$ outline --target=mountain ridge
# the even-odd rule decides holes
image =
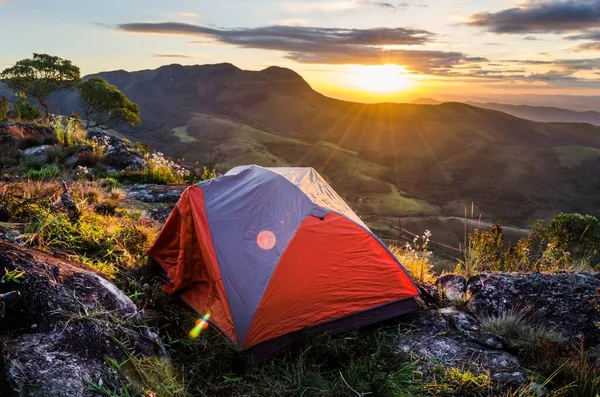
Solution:
[[[552,216],[556,212],[572,211],[598,213],[600,179],[593,171],[600,169],[600,128],[588,124],[542,123],[522,119],[494,110],[484,109],[462,103],[446,103],[438,105],[392,104],[363,104],[329,98],[313,90],[301,76],[290,69],[273,67],[257,71],[244,71],[230,64],[187,66],[172,64],[157,69],[137,72],[112,71],[98,74],[116,86],[141,107],[142,124],[138,127],[118,129],[132,140],[147,141],[168,155],[190,162],[203,162],[208,152],[218,149],[226,156],[219,161],[222,169],[241,164],[313,166],[327,178],[362,215],[395,216],[437,213],[460,216],[472,200],[487,217],[526,226],[530,220]],[[77,110],[77,99],[75,93],[61,92],[51,98],[64,114]]]

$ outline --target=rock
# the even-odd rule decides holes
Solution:
[[[472,295],[467,307],[471,312],[480,315],[496,315],[511,310],[515,311],[526,310],[531,321],[542,324],[548,328],[555,330],[570,341],[574,341],[584,338],[589,347],[600,344],[600,328],[596,327],[600,320],[600,315],[589,302],[598,296],[597,290],[600,286],[600,281],[593,274],[585,272],[567,273],[549,274],[543,273],[521,274],[508,274],[498,273],[482,274],[469,280],[467,289]]]
[[[39,146],[36,146],[28,148],[23,151],[23,155],[27,158],[29,158],[41,161],[46,161],[50,152],[53,147],[52,145],[43,145]]]
[[[116,169],[121,170],[141,171],[147,168],[148,164],[141,154],[139,152],[117,146],[111,146],[106,155],[103,161],[105,164]]]
[[[445,300],[454,300],[459,299],[464,296],[466,291],[467,283],[465,278],[459,275],[447,274],[449,275],[444,275],[438,278],[435,283],[439,291],[440,299]]]
[[[78,165],[82,165],[84,166],[91,165],[91,161],[88,159],[91,159],[93,155],[93,148],[86,146],[81,147],[77,148],[76,152],[65,161],[65,164],[74,167]]]
[[[107,148],[107,152],[103,162],[107,165],[115,169],[120,171],[124,170],[141,171],[148,168],[148,164],[139,151],[132,148],[128,142],[123,139],[108,133],[100,128],[93,127],[87,130],[88,138],[94,140],[103,146]]]
[[[478,321],[472,316],[453,307],[440,309],[440,312],[450,323],[458,331],[466,338],[487,347],[494,349],[501,349],[504,347],[502,342],[483,330],[481,328]]]
[[[511,354],[484,346],[474,341],[483,338],[475,336],[475,330],[469,335],[464,335],[455,328],[442,313],[436,310],[425,310],[410,315],[401,323],[399,328],[398,349],[420,358],[422,370],[426,376],[431,375],[436,366],[457,367],[461,368],[466,367],[475,368],[482,372],[498,373],[515,371],[519,366],[519,360]]]
[[[7,310],[4,319],[0,321],[0,339],[2,344],[0,378],[0,396],[65,396],[84,397],[96,395],[89,390],[90,383],[97,383],[101,378],[105,385],[118,386],[123,380],[120,374],[106,363],[105,356],[122,362],[126,357],[119,340],[129,346],[131,353],[144,357],[165,357],[165,351],[155,338],[149,338],[136,307],[131,300],[107,280],[84,266],[64,261],[0,240],[0,271],[18,269],[25,272],[20,284],[11,285],[20,290],[22,297],[15,307]],[[1,285],[1,291],[5,291],[9,286]]]
[[[129,197],[136,200],[148,203],[176,203],[185,189],[189,188],[189,185],[134,185],[123,188]]]
[[[9,222],[9,214],[5,206],[4,205],[0,205],[0,222]]]
[[[514,386],[518,387],[524,384],[527,380],[527,377],[521,372],[518,371],[514,372],[499,372],[492,375],[492,380],[496,383],[507,386]]]

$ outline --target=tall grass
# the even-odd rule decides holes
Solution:
[[[391,251],[410,274],[415,281],[420,282],[433,283],[435,280],[435,276],[432,270],[434,265],[431,263],[432,253],[429,249],[429,243],[431,235],[430,231],[426,230],[422,236],[418,236],[413,239],[412,244],[408,243],[404,246],[392,245],[389,248]]]

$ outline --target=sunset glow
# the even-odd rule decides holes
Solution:
[[[402,66],[387,64],[389,65],[374,66],[348,65],[348,85],[364,92],[378,94],[386,94],[402,92],[414,87],[414,82],[410,77],[406,70]]]

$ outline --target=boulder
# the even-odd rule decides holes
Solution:
[[[498,374],[519,372],[519,360],[513,355],[507,352],[490,347],[496,345],[496,342],[479,343],[489,339],[488,335],[482,334],[476,326],[477,320],[464,312],[460,315],[465,317],[458,326],[456,322],[450,321],[458,314],[452,311],[443,312],[431,309],[422,311],[406,316],[399,327],[398,349],[404,352],[419,358],[419,368],[426,377],[431,377],[439,367],[456,367],[480,373],[488,373],[492,375],[492,379],[497,381],[501,387],[508,386],[500,383],[510,381],[511,385],[517,377]]]
[[[122,381],[128,383],[121,373],[107,363],[106,356],[122,363],[127,357],[124,346],[139,357],[164,357],[165,353],[156,334],[144,327],[135,304],[109,281],[83,265],[67,262],[0,240],[0,273],[17,269],[24,272],[19,284],[0,284],[0,293],[16,287],[21,293],[22,297],[15,307],[6,310],[5,318],[0,321],[0,396],[95,396],[89,387],[101,381],[105,385],[119,389]]]
[[[543,273],[521,274],[509,274],[497,273],[483,274],[473,277],[468,281],[467,288],[471,295],[468,307],[471,312],[480,315],[495,316],[507,311],[524,311],[529,317],[532,322],[542,324],[546,327],[555,330],[567,339],[574,341],[583,337],[589,346],[594,346],[600,344],[600,329],[597,325],[600,321],[600,315],[589,302],[598,297],[599,280],[593,274],[584,272],[549,274]]]
[[[438,289],[439,297],[442,301],[447,300],[454,300],[459,299],[464,296],[467,286],[467,280],[463,277],[459,275],[448,274],[439,277],[435,283]]]
[[[133,149],[129,143],[125,140],[109,133],[101,128],[94,127],[87,130],[88,138],[94,140],[103,146],[107,148],[107,152],[103,162],[110,167],[120,171],[125,170],[140,171],[148,168],[148,164],[143,155],[137,150]]]
[[[103,161],[105,164],[118,170],[125,170],[140,171],[148,168],[148,163],[139,152],[131,149],[118,146],[111,146],[108,151]]]
[[[28,158],[40,161],[46,161],[49,155],[49,154],[53,147],[52,145],[43,145],[39,146],[36,146],[28,148],[23,151],[23,155]]]

